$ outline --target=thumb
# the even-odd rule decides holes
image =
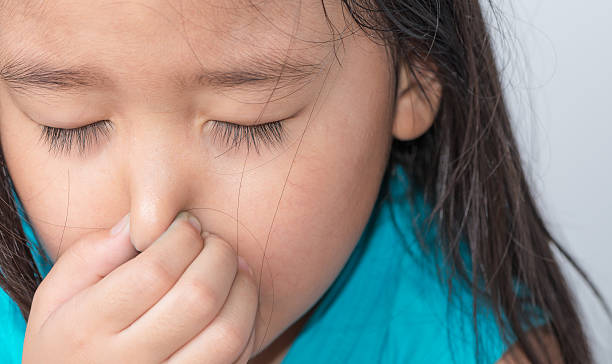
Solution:
[[[39,326],[60,306],[82,290],[94,284],[103,278],[117,267],[139,254],[130,242],[129,225],[130,214],[128,213],[111,229],[89,234],[76,242],[63,253],[54,264],[49,272],[36,291],[33,299],[32,308],[28,322],[33,321],[35,326]]]

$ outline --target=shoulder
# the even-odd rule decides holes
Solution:
[[[545,362],[546,362],[548,356],[549,362],[556,363],[563,363],[561,350],[557,341],[552,333],[544,327],[534,329],[528,333],[527,340],[532,343],[537,348],[536,355]],[[517,344],[513,344],[496,363],[498,364],[529,364],[530,362],[527,358],[523,350]]]

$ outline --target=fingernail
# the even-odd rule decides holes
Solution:
[[[187,218],[191,225],[199,232],[197,233],[201,233],[202,229],[201,225],[198,219],[192,214],[188,212],[181,212],[178,218]]]
[[[111,236],[116,236],[124,230],[127,225],[129,225],[129,221],[130,213],[127,213],[111,230],[110,232]]]
[[[252,277],[253,273],[251,268],[243,257],[239,256],[238,255],[238,259],[239,267],[250,274]]]

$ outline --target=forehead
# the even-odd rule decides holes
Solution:
[[[247,54],[285,53],[289,56],[296,53],[311,55],[313,60],[320,60],[332,46],[330,40],[334,38],[321,1],[317,0],[292,1],[274,0],[255,1],[235,0],[134,0],[128,1],[106,0],[0,0],[0,23],[4,24],[0,36],[0,56],[44,57],[45,61],[64,60],[68,57],[75,62],[97,63],[111,66],[116,72],[130,74],[135,69],[146,70],[152,74],[183,68],[193,68],[203,64],[212,68],[240,58]],[[325,9],[333,22],[333,8],[326,4]],[[344,27],[337,23],[339,29]]]

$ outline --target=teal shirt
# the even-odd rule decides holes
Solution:
[[[389,189],[382,188],[368,222],[355,248],[341,272],[323,296],[315,310],[290,348],[282,364],[318,363],[476,363],[476,336],[473,331],[471,290],[464,285],[455,284],[452,299],[448,299],[448,287],[438,278],[432,255],[424,254],[411,227],[412,218],[424,212],[423,200],[410,203],[403,195],[409,182],[403,170],[399,168],[390,176]],[[4,323],[0,333],[1,363],[20,363],[25,331],[25,323],[16,304],[0,289],[0,317]],[[481,304],[478,313],[479,363],[495,363],[507,349],[490,308],[485,304]],[[22,223],[28,241],[38,245],[36,238],[22,214]],[[36,263],[45,276],[51,267],[34,251]],[[18,208],[23,211],[18,200]]]
[[[503,341],[491,309],[485,305],[480,305],[478,314],[479,360],[476,360],[475,334],[473,329],[471,289],[459,281],[454,284],[453,298],[449,301],[448,286],[438,279],[433,257],[426,255],[418,242],[411,224],[412,219],[425,215],[423,199],[410,203],[404,194],[410,182],[403,170],[398,168],[391,177],[388,196],[381,191],[367,225],[356,247],[342,271],[321,299],[320,303],[290,348],[282,364],[318,363],[495,363],[508,348]]]

